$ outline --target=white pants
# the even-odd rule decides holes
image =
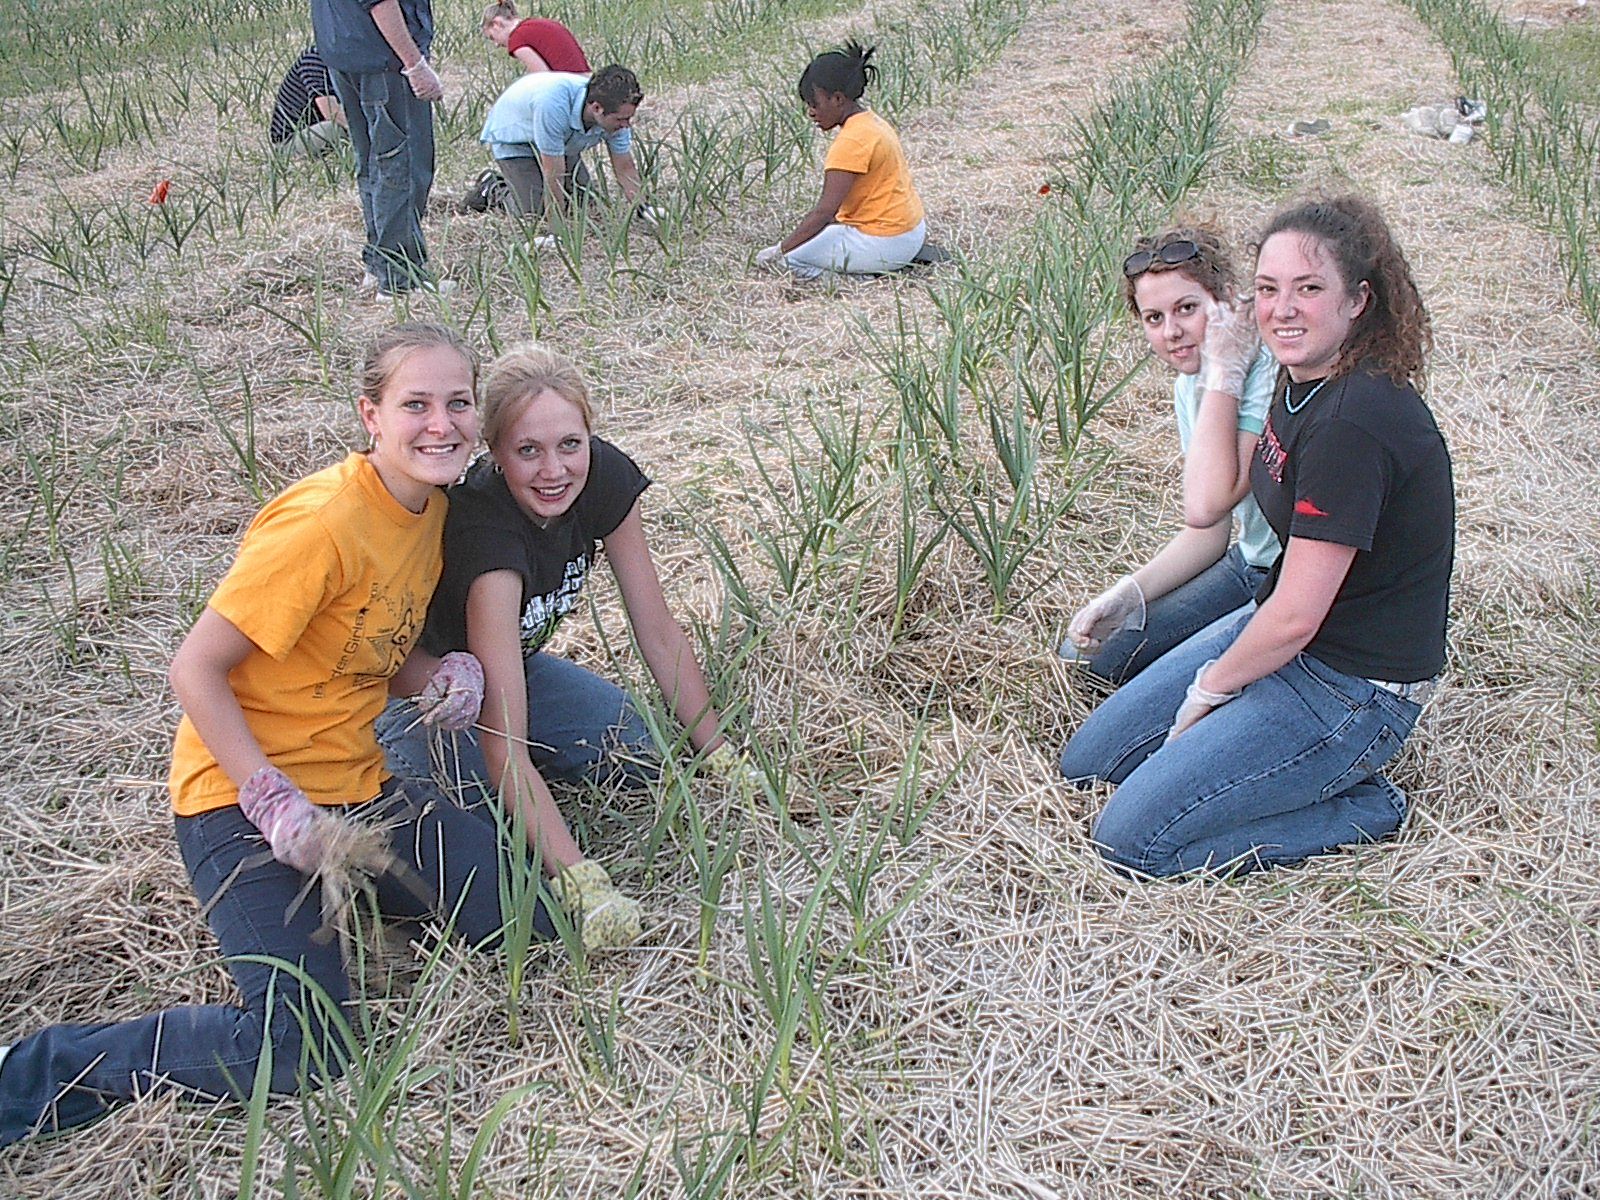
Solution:
[[[926,222],[922,221],[910,231],[895,236],[872,236],[845,224],[831,224],[815,237],[784,256],[783,263],[798,278],[815,278],[825,271],[858,274],[880,274],[894,271],[907,266],[926,240]]]

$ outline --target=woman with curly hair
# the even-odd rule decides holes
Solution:
[[[816,278],[826,271],[859,274],[882,274],[905,268],[921,250],[927,233],[922,203],[914,188],[898,135],[887,121],[862,106],[860,97],[879,72],[871,60],[874,50],[850,41],[843,48],[817,55],[802,73],[797,90],[810,118],[822,131],[839,130],[826,156],[822,194],[814,207],[784,240],[757,253],[756,264],[784,266],[799,278]]]
[[[1119,786],[1096,823],[1094,838],[1108,861],[1142,875],[1240,871],[1296,862],[1340,845],[1382,838],[1398,829],[1406,813],[1406,796],[1379,771],[1407,738],[1443,666],[1455,518],[1450,456],[1417,386],[1431,342],[1428,318],[1403,253],[1374,205],[1349,196],[1295,202],[1272,216],[1259,243],[1254,281],[1254,315],[1264,343],[1283,366],[1250,473],[1252,494],[1285,548],[1263,583],[1254,612],[1227,616],[1180,645],[1107,700],[1068,743],[1060,759],[1064,776],[1078,784],[1104,780]]]
[[[1101,679],[1120,685],[1211,622],[1249,603],[1282,547],[1249,492],[1249,468],[1273,392],[1277,363],[1260,344],[1252,314],[1233,303],[1238,288],[1232,260],[1217,231],[1202,225],[1178,225],[1139,239],[1123,264],[1123,297],[1155,356],[1174,371],[1173,404],[1183,455],[1183,510],[1185,525],[1150,559],[1083,606],[1072,619],[1061,653]],[[1235,516],[1241,529],[1238,540],[1229,545]]]

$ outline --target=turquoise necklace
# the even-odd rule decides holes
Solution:
[[[1327,383],[1329,379],[1325,378],[1316,384],[1297,405],[1290,401],[1290,381],[1286,379],[1284,394],[1284,404],[1287,412],[1292,415],[1301,411]]]

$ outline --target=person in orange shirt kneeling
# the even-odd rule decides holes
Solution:
[[[855,274],[882,274],[905,268],[922,249],[927,234],[923,207],[912,181],[898,135],[889,123],[860,104],[866,85],[878,75],[871,61],[873,50],[850,41],[840,50],[826,52],[813,59],[800,78],[799,93],[809,116],[821,130],[839,130],[826,158],[823,189],[818,203],[783,241],[757,252],[757,265],[780,265],[802,278],[814,278],[826,271]]]

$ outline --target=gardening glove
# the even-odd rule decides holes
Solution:
[[[711,773],[742,798],[748,800],[762,795],[766,775],[747,752],[736,749],[729,740],[725,739],[720,746],[706,756],[704,763]]]
[[[658,227],[667,219],[667,211],[660,207],[648,204],[639,204],[637,211],[637,215],[641,221],[652,227]]]
[[[1126,628],[1143,630],[1146,618],[1146,602],[1141,588],[1130,574],[1117,580],[1113,586],[1091,601],[1074,616],[1068,626],[1069,641],[1079,649],[1098,650],[1105,639]]]
[[[276,860],[304,874],[315,874],[321,866],[320,844],[322,823],[333,819],[317,808],[283,771],[270,765],[257,769],[239,790],[238,803],[243,814],[263,835]]]
[[[579,922],[583,944],[586,950],[622,948],[637,940],[641,932],[641,907],[639,902],[625,896],[616,889],[603,866],[595,861],[585,859],[563,869],[550,881],[550,889],[558,900]]]
[[[1242,396],[1245,380],[1259,349],[1259,334],[1252,309],[1244,304],[1235,307],[1212,301],[1206,305],[1207,324],[1201,347],[1201,365],[1199,383],[1201,392],[1216,391],[1238,398]]]
[[[401,73],[407,80],[415,96],[422,101],[436,101],[443,98],[444,92],[442,81],[425,57],[409,68],[402,69]]]
[[[1211,692],[1200,684],[1201,676],[1218,660],[1213,659],[1207,661],[1198,669],[1163,743],[1168,744],[1215,709],[1237,698],[1242,694],[1242,689],[1224,693]]]
[[[783,257],[783,252],[780,244],[775,244],[758,251],[755,256],[755,262],[758,267],[766,267],[780,263]]]
[[[450,652],[443,657],[415,701],[425,724],[442,730],[456,731],[468,728],[477,721],[484,697],[484,675],[478,659],[469,652]]]

